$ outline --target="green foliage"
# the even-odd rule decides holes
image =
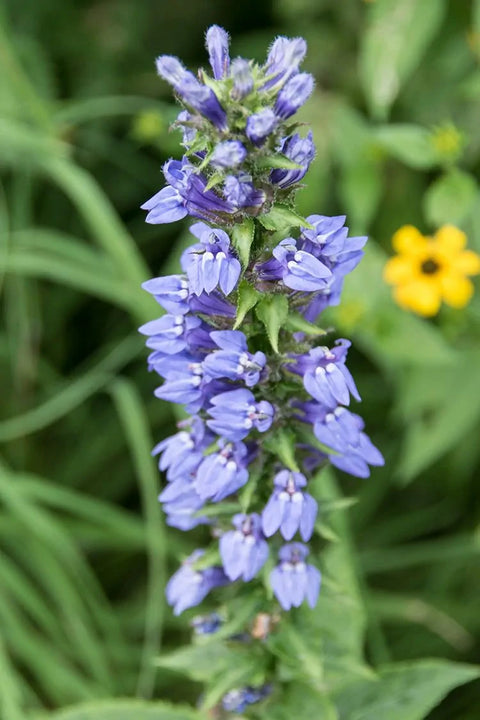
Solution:
[[[287,298],[282,295],[266,295],[255,305],[255,311],[258,318],[264,325],[271,345],[274,351],[278,353],[278,338],[280,330],[287,320],[289,308]]]

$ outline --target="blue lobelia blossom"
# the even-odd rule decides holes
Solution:
[[[273,406],[267,401],[256,402],[255,398],[249,390],[243,389],[238,389],[219,394],[211,399],[212,407],[208,408],[208,413],[214,420],[207,420],[207,425],[215,432],[233,441],[241,440],[247,436],[254,427],[260,432],[266,432],[273,422],[274,410]]]
[[[193,628],[196,635],[208,635],[216,633],[221,627],[223,623],[223,619],[219,613],[214,612],[207,615],[197,616],[193,618],[190,622],[191,627]]]
[[[253,114],[248,118],[246,126],[246,135],[252,143],[257,146],[263,144],[269,135],[274,131],[278,124],[278,118],[274,111],[269,108],[267,108],[257,113]]]
[[[212,25],[207,31],[206,36],[206,45],[209,55],[210,64],[213,71],[214,78],[218,80],[226,76],[228,73],[230,63],[229,50],[229,40],[228,33],[222,28],[216,25]]]
[[[338,404],[349,405],[350,401],[350,393],[357,401],[361,401],[353,378],[345,363],[348,350],[351,344],[348,340],[338,339],[334,348],[318,347],[311,350],[307,355],[295,356],[295,365],[290,364],[289,369],[303,375],[303,383],[307,392],[319,402],[329,408],[335,408]]]
[[[301,138],[297,133],[284,139],[279,148],[280,152],[284,154],[288,159],[298,164],[299,169],[274,169],[270,174],[270,181],[281,188],[287,188],[294,184],[299,182],[305,175],[315,154],[315,148],[312,134],[310,131],[306,138]]]
[[[241,272],[241,266],[239,261],[231,251],[230,239],[225,231],[211,228],[203,223],[198,223],[191,227],[191,231],[200,239],[200,244],[193,245],[184,252],[181,259],[182,269],[186,272],[192,292],[198,296],[204,292],[209,293],[218,286],[225,295],[229,295],[235,287]]]
[[[338,407],[332,412],[326,412],[323,418],[316,420],[313,427],[316,438],[323,444],[335,452],[328,455],[331,463],[340,469],[346,472],[359,477],[367,477],[371,474],[368,465],[380,466],[385,463],[382,455],[363,431],[364,423],[361,417],[342,407]]]
[[[230,140],[219,143],[215,148],[210,161],[213,167],[223,169],[234,168],[241,164],[245,159],[247,155],[247,151],[243,144],[239,141],[234,140]]]
[[[274,592],[280,604],[284,610],[288,610],[292,607],[299,607],[306,598],[310,607],[314,607],[317,601],[321,582],[321,575],[317,568],[304,562],[309,552],[308,548],[300,543],[290,543],[282,547],[279,552],[279,563],[271,572],[271,584]]]
[[[265,563],[269,554],[269,549],[262,532],[260,515],[253,513],[251,515],[237,514],[231,519],[235,530],[224,533],[220,539],[219,546],[222,563],[225,573],[231,581],[241,578],[246,582],[251,581]]]
[[[196,570],[194,565],[203,555],[205,551],[197,550],[185,560],[181,568],[175,573],[167,584],[166,593],[168,602],[173,606],[175,615],[179,614],[188,608],[198,605],[209,592],[214,588],[228,583],[228,579],[223,571],[220,567],[212,567],[201,570]]]
[[[282,88],[277,97],[274,110],[278,118],[287,119],[297,112],[300,107],[304,104],[313,91],[314,85],[314,81],[313,76],[307,73],[299,73],[291,78]]]
[[[245,485],[248,480],[249,475],[247,467],[251,459],[248,447],[242,442],[230,442],[221,437],[218,443],[218,452],[211,453],[202,459],[197,471],[195,483],[195,488],[200,497],[204,500],[211,499],[217,502],[230,495]]]
[[[176,614],[199,603],[213,587],[236,581],[254,581],[267,561],[268,547],[299,537],[307,543],[313,535],[318,506],[309,482],[314,472],[328,463],[357,477],[368,477],[370,466],[383,465],[383,457],[365,433],[362,419],[346,408],[360,397],[347,365],[348,339],[326,343],[310,325],[327,306],[338,304],[345,276],[361,261],[366,237],[349,237],[345,217],[314,214],[304,219],[295,212],[295,195],[316,153],[311,131],[302,138],[293,117],[314,90],[313,76],[299,70],[307,49],[303,38],[276,38],[263,65],[244,58],[230,59],[228,33],[216,24],[206,31],[206,44],[211,70],[192,74],[176,56],[162,56],[156,59],[158,74],[172,86],[182,108],[173,126],[183,130],[182,153],[162,166],[166,185],[143,205],[148,223],[159,224],[194,218],[190,230],[196,241],[182,253],[179,273],[149,280],[142,286],[167,313],[139,328],[147,337],[148,367],[163,379],[155,396],[184,406],[193,417],[178,424],[178,432],[160,442],[154,450],[167,481],[159,496],[168,525],[183,531],[202,525],[217,544],[224,568],[213,565],[217,552],[196,552],[169,581],[166,595]],[[280,548],[278,564],[269,574],[272,593],[260,600],[271,615],[306,602],[315,605],[320,587],[320,572],[306,561],[308,547],[294,541]],[[266,695],[265,687],[232,689],[221,701],[225,709],[240,712]],[[257,582],[259,598],[263,583]]]
[[[270,685],[264,685],[264,686],[257,688],[249,686],[237,689],[237,688],[231,690],[223,696],[221,705],[226,712],[243,713],[248,706],[256,703],[264,699],[271,693],[272,689]]]
[[[225,378],[244,381],[247,387],[251,387],[259,382],[261,372],[266,364],[266,356],[261,350],[252,355],[248,350],[246,336],[240,331],[214,331],[209,335],[221,350],[210,353],[205,359],[203,366],[204,372],[212,378]]]
[[[284,469],[275,475],[274,482],[275,489],[262,513],[262,528],[265,535],[269,537],[279,530],[285,540],[291,540],[295,534],[299,530],[304,541],[308,541],[312,535],[318,507],[316,502],[312,496],[301,491],[308,483],[303,473],[295,472]]]

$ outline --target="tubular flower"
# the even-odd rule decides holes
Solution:
[[[480,273],[480,256],[474,252],[465,248],[467,239],[465,233],[451,225],[442,226],[432,237],[422,235],[415,227],[408,225],[399,229],[393,237],[392,243],[397,255],[387,261],[384,270],[384,280],[394,286],[393,297],[399,306],[422,316],[431,317],[438,313],[442,301],[451,307],[460,309],[467,305],[473,294],[474,287],[469,277]]]
[[[345,216],[311,215],[305,219],[292,210],[294,197],[316,153],[312,133],[295,132],[292,118],[314,89],[314,77],[299,70],[307,49],[304,39],[279,37],[273,43],[263,66],[243,58],[230,59],[228,33],[213,25],[205,34],[211,75],[202,70],[196,78],[176,57],[164,56],[157,59],[158,74],[172,86],[183,108],[174,124],[183,130],[183,158],[168,160],[163,167],[166,186],[144,204],[148,223],[160,224],[190,218],[193,243],[182,252],[179,273],[145,281],[143,287],[167,313],[141,326],[150,353],[147,364],[163,382],[154,394],[163,400],[184,405],[191,418],[180,423],[177,432],[154,447],[167,481],[159,497],[170,526],[185,531],[203,524],[219,547],[193,553],[167,584],[167,599],[177,614],[200,603],[211,589],[239,582],[256,584],[259,597],[265,583],[271,585],[262,602],[274,605],[267,609],[272,616],[305,602],[314,607],[321,587],[316,557],[307,565],[307,541],[315,542],[315,521],[322,508],[311,482],[314,469],[328,462],[355,477],[368,477],[371,467],[383,464],[383,457],[366,435],[362,418],[345,407],[361,398],[346,365],[349,340],[328,341],[312,324],[325,308],[339,303],[344,278],[361,260],[366,237],[349,237]],[[238,711],[266,696],[269,686],[232,688],[223,698],[224,709]],[[215,615],[213,622],[199,620],[200,633],[211,633],[219,624]],[[462,250],[463,270],[469,257],[472,273],[472,254]]]

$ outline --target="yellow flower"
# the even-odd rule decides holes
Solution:
[[[467,276],[480,274],[480,256],[470,250],[465,249],[467,235],[453,225],[445,225],[438,230],[433,237],[423,236],[414,226],[408,225],[397,230],[392,240],[393,248],[399,254],[387,261],[384,270],[384,280],[394,286],[393,296],[399,306],[426,317],[435,315],[438,311],[442,301],[454,308],[462,308],[469,302],[474,290],[473,285]]]

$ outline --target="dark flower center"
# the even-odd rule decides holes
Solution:
[[[438,262],[431,258],[429,258],[423,262],[421,266],[421,269],[424,274],[435,274],[441,268]]]

